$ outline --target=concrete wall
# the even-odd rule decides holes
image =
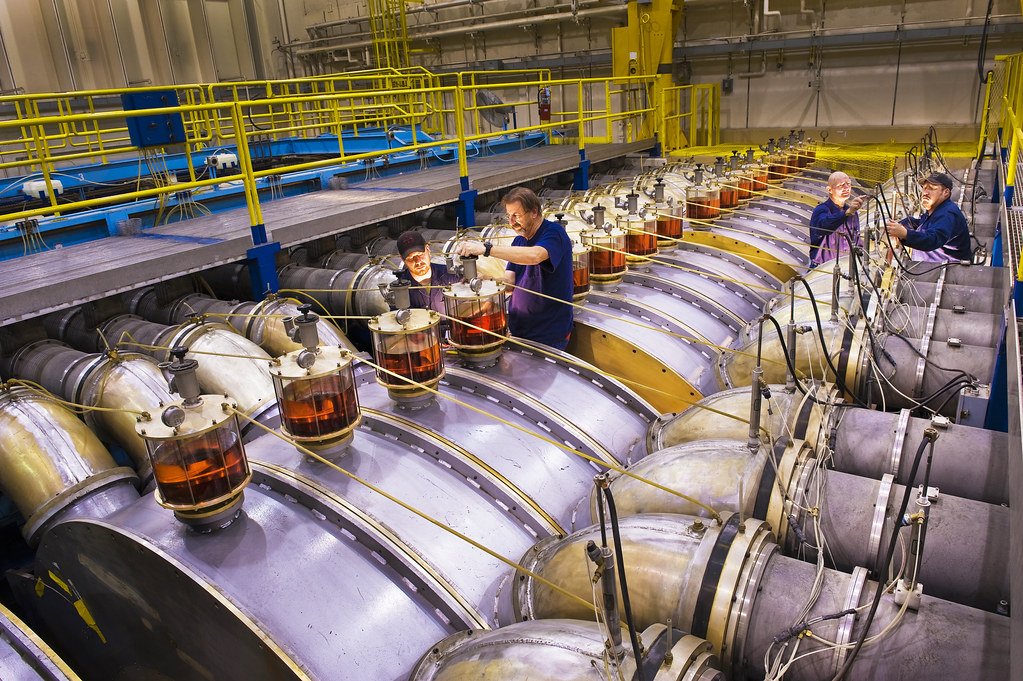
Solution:
[[[975,134],[982,85],[977,63],[988,2],[981,0],[915,0],[909,3],[874,0],[689,0],[685,4],[672,67],[679,83],[730,82],[732,91],[722,99],[721,120],[726,137],[792,128],[827,129],[838,135],[862,130],[896,139],[907,129],[917,138],[921,127],[936,125],[954,136],[970,137]],[[368,0],[6,0],[0,4],[0,86],[34,92],[302,76],[375,66],[372,36],[367,18]],[[611,73],[612,29],[627,23],[626,3],[597,0],[431,0],[409,4],[406,17],[413,63],[437,71],[549,66],[556,77],[601,76]],[[1023,28],[1018,1],[995,0],[982,72],[992,67],[994,54],[1018,51]]]

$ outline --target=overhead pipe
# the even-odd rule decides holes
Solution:
[[[622,14],[626,9],[625,5],[607,7],[598,7],[582,10],[574,14],[570,12],[532,16],[506,20],[461,26],[453,28],[417,33],[409,37],[409,41],[430,40],[454,36],[463,36],[468,32],[478,31],[483,32],[510,29],[521,29],[525,26],[556,21],[573,20],[615,14]],[[372,46],[373,42],[370,38],[351,42],[344,36],[339,36],[335,39],[327,38],[307,42],[319,43],[321,47],[296,50],[298,56],[309,56],[339,47],[350,48],[359,48]],[[528,24],[522,23],[528,19]]]

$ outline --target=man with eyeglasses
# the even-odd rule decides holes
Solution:
[[[859,220],[857,212],[865,199],[861,196],[850,199],[852,187],[851,179],[845,172],[837,171],[830,175],[826,189],[829,198],[815,207],[810,219],[811,237],[810,260],[814,266],[836,258],[842,253],[849,251],[849,244],[857,245],[859,241]]]
[[[565,230],[559,223],[543,219],[540,198],[528,188],[518,187],[509,191],[502,199],[510,225],[517,235],[510,246],[495,245],[471,241],[461,242],[457,248],[457,254],[491,256],[508,261],[503,280],[513,287],[509,305],[508,324],[512,335],[536,341],[563,350],[567,346],[573,323],[572,302],[573,298],[572,243]]]
[[[972,260],[971,239],[966,219],[959,207],[950,200],[953,179],[946,173],[935,173],[921,180],[921,205],[924,211],[919,218],[908,217],[898,222],[889,219],[886,224],[887,233],[914,251],[910,257],[914,260],[934,262],[967,261]]]

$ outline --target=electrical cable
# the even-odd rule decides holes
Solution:
[[[882,597],[886,590],[878,583],[871,606],[862,628],[860,636],[842,666],[831,681],[841,681],[846,676],[865,640],[876,613]],[[905,514],[923,453],[929,442],[932,446],[937,433],[932,429],[927,429],[916,452],[911,469],[905,483],[902,501],[898,514],[892,516],[896,523],[899,523]],[[900,536],[899,527],[894,527],[884,560],[879,566],[883,567],[890,566],[894,555],[896,545]]]
[[[811,300],[819,338],[823,352],[823,356],[834,375],[836,383],[846,394],[850,395],[859,406],[868,407],[857,395],[849,389],[840,373],[834,365],[828,351],[828,344],[824,332],[815,298],[812,289],[804,278],[799,278],[807,292]]]
[[[600,489],[607,503],[615,549],[615,555],[622,598],[622,607],[631,640],[636,666],[636,670],[634,678],[638,681],[644,681],[644,677],[641,652],[641,648],[636,634],[627,584],[621,540],[616,509],[612,494],[609,488]]]

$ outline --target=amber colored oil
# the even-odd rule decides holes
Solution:
[[[328,435],[342,431],[356,422],[359,412],[355,386],[351,384],[342,391],[334,374],[314,379],[293,382],[284,389],[284,395],[280,405],[284,428],[293,436],[302,438]]]
[[[626,260],[624,252],[595,250],[591,254],[590,273],[600,275],[616,274],[623,271],[626,265]]]
[[[405,353],[379,353],[378,362],[386,370],[420,383],[424,383],[440,377],[442,368],[439,345],[431,345],[417,351],[409,351]],[[408,382],[384,372],[379,372],[379,379],[386,384],[398,386],[407,386]]]
[[[174,505],[189,505],[212,501],[229,493],[234,486],[244,481],[247,473],[242,447],[238,441],[226,448],[218,448],[202,438],[189,442],[172,441],[162,444],[160,448],[175,447],[177,456],[162,456],[159,448],[153,459],[170,458],[176,459],[173,463],[155,463],[154,475],[164,502]]]
[[[502,340],[493,334],[506,335],[507,323],[504,311],[499,310],[489,313],[481,312],[462,319],[462,321],[494,333],[488,333],[454,321],[451,328],[451,340],[455,345],[470,346],[480,346],[490,344]]]

